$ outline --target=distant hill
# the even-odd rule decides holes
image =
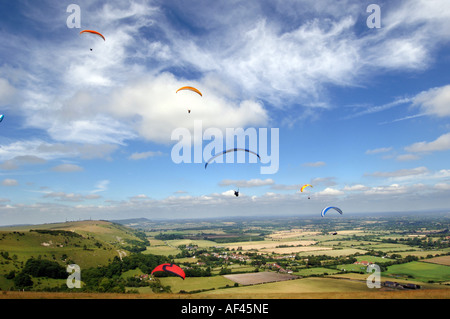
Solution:
[[[139,225],[152,223],[152,221],[146,218],[134,218],[130,219],[114,220],[110,220],[110,222],[111,222],[122,225],[129,226],[135,226]]]
[[[83,269],[107,265],[116,257],[124,257],[135,251],[144,250],[148,243],[145,234],[119,224],[108,221],[87,221],[80,221],[50,224],[34,225],[25,225],[1,228],[0,233],[0,276],[13,271],[19,272],[29,258],[39,258],[55,261],[64,266],[68,263],[78,264]]]

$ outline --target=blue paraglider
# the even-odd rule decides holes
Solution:
[[[0,115],[0,123],[3,121],[4,117],[4,115]]]
[[[321,216],[324,217],[328,210],[333,209],[335,210],[342,215],[343,213],[341,209],[337,207],[330,206],[325,208],[324,208],[321,213]]]

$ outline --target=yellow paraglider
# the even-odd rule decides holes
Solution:
[[[303,185],[300,190],[302,193],[304,189],[309,186],[312,187],[314,187],[312,185],[308,184],[304,185]]]
[[[307,184],[303,185],[300,189],[301,192],[303,192],[303,190],[307,187],[313,187],[313,186],[309,184]],[[310,196],[308,196],[308,199],[310,199]]]

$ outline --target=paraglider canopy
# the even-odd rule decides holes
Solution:
[[[331,206],[324,208],[321,213],[321,216],[324,217],[325,215],[328,211],[328,210],[333,209],[337,211],[338,213],[342,215],[343,213],[341,209],[337,207]]]
[[[1,116],[0,114],[0,123],[3,121],[4,117],[3,113]]]
[[[101,37],[101,39],[102,37],[105,42],[106,40],[106,38],[100,33],[96,31],[92,30],[84,30],[80,32],[80,34],[87,33],[89,33],[97,35]]]
[[[234,148],[234,149],[225,150],[213,156],[209,159],[205,165],[205,169],[207,168],[208,164],[214,160],[216,158],[230,152],[243,151],[250,153],[251,153],[257,156],[260,161],[261,159],[261,157],[256,153],[247,149],[238,148]]]
[[[189,86],[186,86],[182,87],[175,92],[178,93],[180,91],[185,90],[189,90],[194,92],[200,95],[201,97],[202,95],[202,94],[199,90],[194,87]]]
[[[178,266],[174,264],[170,263],[167,263],[159,265],[154,269],[152,270],[151,274],[153,275],[154,272],[159,272],[159,271],[171,273],[183,279],[184,281],[185,277],[185,274],[183,270]]]
[[[309,187],[313,187],[313,186],[309,184],[307,184],[303,185],[300,189],[300,190],[302,193],[304,189],[309,186]]]

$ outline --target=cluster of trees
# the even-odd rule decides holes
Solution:
[[[65,268],[58,263],[57,262],[44,259],[37,259],[31,258],[26,261],[24,268],[17,275],[15,271],[11,271],[8,275],[4,276],[8,279],[13,279],[16,288],[21,289],[33,286],[33,282],[32,278],[41,277],[51,278],[58,279],[62,279],[67,278],[68,275]]]
[[[104,292],[111,292],[124,293],[126,286],[136,287],[144,285],[149,286],[156,291],[169,291],[171,287],[163,287],[158,280],[141,282],[137,285],[138,280],[131,278],[124,279],[121,275],[128,270],[140,269],[145,273],[150,273],[159,264],[170,262],[168,257],[150,254],[146,255],[138,253],[125,257],[121,260],[117,257],[107,266],[96,267],[82,270],[81,275],[81,279],[84,284],[82,288],[75,291]],[[32,287],[34,278],[44,278],[67,279],[69,275],[64,266],[55,261],[51,261],[46,259],[41,259],[29,258],[21,272],[17,273],[12,271],[4,277],[14,280],[15,289],[22,289]],[[192,269],[188,276],[203,276],[209,273],[204,270],[199,272]],[[52,291],[68,291],[70,290],[65,283],[58,288],[53,288]]]
[[[34,230],[33,229],[29,231],[32,232],[34,232],[42,234],[47,234],[56,236],[59,235],[67,237],[83,238],[83,236],[77,233],[72,231],[58,230],[38,230],[40,229]]]
[[[444,234],[433,234],[433,236],[416,237],[408,238],[404,238],[392,239],[394,238],[383,239],[382,242],[388,243],[399,244],[403,244],[417,247],[425,249],[442,249],[450,247],[449,239],[443,238]]]

